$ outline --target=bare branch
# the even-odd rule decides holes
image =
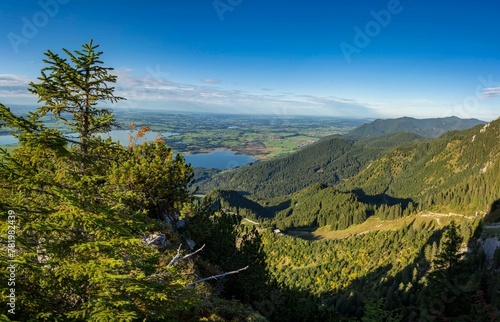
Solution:
[[[169,263],[167,266],[168,267],[172,265],[176,262],[180,255],[180,251],[182,244],[180,244],[177,250],[177,253]]]
[[[235,274],[245,270],[248,269],[249,265],[245,267],[234,271],[227,272],[222,274],[211,276],[206,278],[200,279],[191,283],[186,286],[187,289],[189,289],[193,288],[196,284],[213,279],[215,279],[226,276],[231,274]]]
[[[176,263],[180,261],[182,261],[194,255],[200,251],[205,247],[205,244],[202,246],[197,250],[182,257],[180,257],[180,251],[182,244],[181,244],[177,250],[177,253],[170,262],[167,266],[167,267],[171,266]]]

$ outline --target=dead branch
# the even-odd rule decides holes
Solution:
[[[167,267],[171,266],[176,263],[180,261],[182,261],[194,255],[200,251],[205,247],[205,244],[202,246],[197,250],[184,256],[180,257],[180,251],[182,244],[180,244],[177,250],[177,253],[169,263],[167,266]]]
[[[231,274],[235,274],[245,270],[248,269],[249,265],[245,267],[234,271],[227,272],[222,274],[211,276],[206,278],[200,279],[191,283],[186,286],[187,289],[189,289],[193,288],[196,284],[213,279],[215,279],[226,276]]]

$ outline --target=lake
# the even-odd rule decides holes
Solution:
[[[14,136],[10,135],[1,135],[0,138],[0,145],[6,145],[17,144],[17,140]]]
[[[229,169],[245,165],[249,163],[258,160],[254,158],[247,155],[238,155],[231,151],[220,150],[216,150],[210,153],[189,155],[187,154],[184,155],[186,162],[191,164],[195,167],[213,168],[220,169]]]
[[[231,151],[221,150],[216,150],[212,152],[204,154],[196,154],[192,155],[186,154],[184,156],[187,162],[192,164],[194,167],[198,167],[222,169],[229,169],[245,165],[258,159],[256,159],[247,155],[238,155]],[[111,137],[114,141],[119,142],[123,145],[128,145],[129,139],[129,130],[114,130],[104,134],[99,134],[104,137]],[[136,143],[140,144],[146,141],[151,141],[155,139],[159,133],[160,134],[165,137],[177,135],[178,133],[161,132],[163,133],[155,132],[150,132],[145,134],[143,138],[139,139]],[[0,135],[0,145],[4,145],[17,144],[17,139],[11,135]],[[71,137],[73,135],[67,135]]]

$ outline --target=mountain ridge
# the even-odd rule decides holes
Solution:
[[[479,125],[467,130],[449,132],[429,142],[421,143],[406,147],[399,147],[373,162],[354,176],[347,182],[340,183],[338,188],[350,190],[361,189],[367,194],[372,195],[383,193],[399,198],[418,198],[428,206],[449,201],[450,207],[465,206],[469,208],[479,205],[479,200],[487,196],[494,198],[494,193],[498,188],[497,180],[500,166],[500,118],[484,125]],[[464,197],[461,203],[459,196]],[[491,187],[488,192],[485,187]]]
[[[377,119],[369,123],[362,125],[359,127],[346,134],[347,137],[375,137],[398,132],[409,132],[417,134],[424,137],[437,137],[449,131],[466,129],[481,124],[485,124],[486,122],[473,118],[463,119],[454,116],[442,118],[433,118],[419,119],[411,117],[404,117],[393,119]]]

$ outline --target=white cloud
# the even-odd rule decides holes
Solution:
[[[500,96],[500,87],[492,87],[488,88],[484,88],[482,92],[482,96],[489,97],[495,97]]]
[[[200,80],[204,83],[211,84],[218,84],[222,83],[222,81],[218,79],[212,78],[204,78]]]
[[[129,70],[122,69],[114,71],[118,78],[116,86],[116,94],[124,97],[128,100],[119,104],[131,107],[139,107],[152,106],[166,109],[204,112],[272,114],[283,115],[301,114],[310,115],[322,115],[363,118],[377,116],[376,110],[353,100],[334,97],[324,97],[309,95],[298,95],[291,93],[278,93],[273,95],[268,93],[255,94],[239,90],[227,89],[205,85],[200,86],[175,82],[168,80],[158,72],[154,74],[150,73],[143,77],[132,74]],[[208,81],[209,85],[218,83],[213,81]]]
[[[410,116],[417,117],[443,117],[453,115],[465,118],[475,117],[487,120],[498,117],[498,106],[494,105],[494,100],[488,100],[484,98],[500,97],[500,87],[490,87],[483,90],[482,97],[478,99],[478,105],[472,107],[462,102],[452,102],[423,99],[405,100],[391,100],[372,102],[334,96],[324,96],[306,95],[287,92],[279,92],[266,88],[262,88],[256,93],[226,88],[235,84],[225,84],[217,86],[210,86],[210,82],[205,85],[197,85],[175,82],[167,79],[168,74],[161,71],[158,66],[154,69],[146,68],[147,76],[138,76],[134,70],[123,68],[117,69],[112,72],[119,77],[115,87],[115,95],[125,97],[127,101],[121,101],[114,107],[145,108],[151,108],[180,111],[246,114],[273,114],[278,116],[297,115],[322,115],[357,118],[392,117]],[[25,76],[12,74],[0,74],[0,102],[4,104],[25,104],[36,105],[37,98],[27,90],[32,80]]]
[[[0,74],[0,87],[11,86],[18,86],[22,85],[27,86],[31,80],[28,78],[24,76],[12,74]]]
[[[21,75],[9,74],[0,74],[0,96],[4,103],[10,103],[15,102],[16,99],[22,99],[24,103],[26,99],[31,99],[34,103],[35,96],[28,91],[28,87],[31,79]]]

